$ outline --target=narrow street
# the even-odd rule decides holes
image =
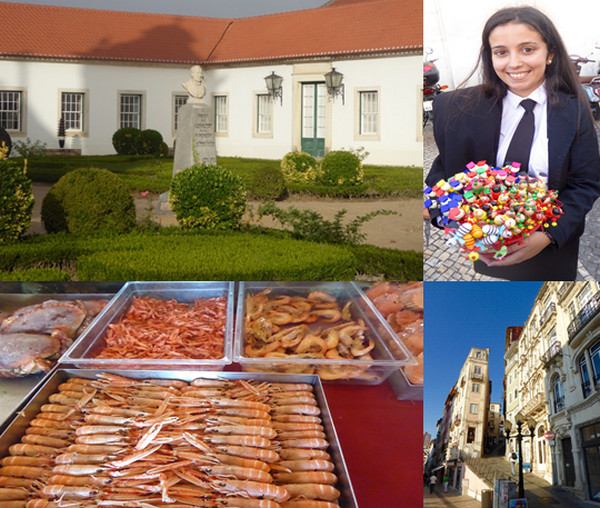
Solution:
[[[523,475],[524,481],[525,496],[528,501],[528,508],[544,508],[548,507],[561,508],[597,508],[597,503],[582,501],[569,492],[559,487],[553,486],[548,482],[532,473]],[[482,507],[481,502],[461,493],[456,489],[449,487],[447,493],[443,493],[443,486],[439,484],[431,495],[428,488],[424,488],[424,508],[443,507],[469,508]],[[504,478],[518,483],[518,474],[513,475],[508,461],[503,457],[486,457],[473,460],[470,466],[481,478],[485,479],[491,490],[495,478]]]

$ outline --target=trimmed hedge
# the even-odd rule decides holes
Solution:
[[[326,155],[321,162],[321,172],[320,179],[323,184],[330,186],[340,186],[357,185],[363,182],[363,171],[360,159],[354,154],[350,152],[340,150],[331,152]]]
[[[136,154],[137,147],[136,146],[136,142],[141,130],[133,127],[126,127],[118,129],[113,135],[112,143],[118,155],[132,155]]]
[[[0,271],[0,281],[6,282],[9,281],[13,282],[30,281],[70,281],[71,277],[68,273],[58,269],[49,268],[51,269],[42,269],[18,270],[8,272],[4,271]]]
[[[140,251],[108,250],[85,255],[78,259],[77,275],[79,280],[313,280],[351,280],[356,270],[354,257],[346,248],[337,246],[247,234],[193,236],[177,235],[150,238],[140,244]]]
[[[418,281],[423,280],[423,253],[411,250],[407,251],[403,251],[392,249],[380,248],[368,245],[357,245],[350,248],[355,257],[358,268],[358,272],[373,276],[380,276],[386,280],[409,281]]]
[[[255,171],[252,184],[250,189],[252,196],[256,199],[264,201],[275,201],[283,199],[288,195],[284,177],[280,169],[269,166],[265,166]]]
[[[310,154],[303,152],[289,152],[281,159],[281,170],[286,181],[287,182],[292,182],[303,183],[315,181],[318,175],[318,164],[315,158]]]
[[[127,186],[117,176],[105,169],[91,168],[82,168],[66,174],[53,186],[43,200],[41,215],[45,229],[50,233],[65,231],[76,233],[103,231],[117,233],[125,232],[135,227],[136,214],[134,201]]]
[[[224,230],[238,228],[246,208],[246,193],[241,179],[225,168],[217,165],[199,165],[187,168],[179,172],[173,177],[169,194],[169,204],[179,224],[183,229],[192,230]]]
[[[0,244],[17,241],[25,234],[31,223],[34,201],[32,190],[32,182],[26,175],[22,167],[10,159],[0,159]]]

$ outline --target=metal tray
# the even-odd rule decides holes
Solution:
[[[18,283],[0,283],[0,312],[12,313],[20,308],[41,303],[48,300],[78,300],[101,299],[111,300],[116,293],[103,292],[106,290],[119,290],[112,284],[108,286],[101,283],[97,287],[86,284],[85,288],[74,283],[70,284],[68,288],[61,286],[57,287],[55,283]],[[15,378],[0,378],[0,395],[2,399],[2,406],[0,410],[0,422],[4,421],[12,411],[18,410],[23,400],[48,373],[41,373]],[[60,289],[81,290],[89,289],[94,292],[75,292],[59,293],[53,292]],[[26,292],[28,290],[36,292]],[[52,292],[44,292],[48,290]]]
[[[73,366],[81,368],[114,369],[132,369],[179,370],[183,369],[206,370],[221,370],[232,362],[232,350],[234,319],[234,301],[235,295],[233,282],[127,282],[96,320],[60,359],[61,366]],[[196,298],[227,297],[227,311],[223,357],[219,359],[108,359],[95,358],[96,353],[105,345],[104,339],[109,324],[116,322],[129,308],[134,297],[151,297],[164,300],[176,299],[180,303],[192,303]]]
[[[47,402],[50,395],[57,392],[59,385],[71,377],[80,377],[92,379],[102,372],[108,372],[136,379],[158,378],[163,379],[177,379],[189,382],[200,377],[212,379],[218,378],[225,379],[254,379],[266,382],[308,383],[313,385],[314,391],[321,413],[322,424],[325,430],[330,446],[329,451],[336,468],[335,472],[338,477],[336,488],[340,491],[341,495],[338,501],[341,508],[359,508],[356,499],[324,392],[323,387],[318,376],[312,375],[270,374],[231,372],[196,372],[188,370],[178,371],[163,371],[74,369],[68,369],[57,367],[40,385],[27,404],[18,412],[14,412],[11,416],[4,431],[0,435],[0,456],[6,456],[11,445],[19,442],[30,422],[40,410],[41,406]]]
[[[240,282],[238,295],[237,318],[234,346],[234,361],[239,363],[246,372],[272,372],[315,373],[328,382],[359,384],[380,384],[399,367],[416,363],[414,358],[405,346],[392,331],[357,284],[353,282]],[[271,295],[296,295],[305,296],[316,290],[327,292],[342,302],[352,300],[355,304],[351,308],[354,319],[364,319],[367,329],[365,336],[374,340],[375,346],[371,353],[374,359],[360,360],[315,359],[295,358],[259,358],[249,357],[244,354],[245,336],[246,294],[255,294],[267,288],[272,288]],[[340,379],[330,379],[330,372],[333,376],[342,371],[351,377]]]

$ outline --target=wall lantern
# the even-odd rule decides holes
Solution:
[[[278,97],[280,98],[280,102],[282,105],[282,82],[283,78],[273,72],[269,75],[264,78],[266,82],[267,89],[272,100]]]
[[[335,70],[335,67],[330,71],[324,75],[325,81],[329,95],[334,99],[337,95],[341,95],[342,99],[342,103],[344,104],[344,95],[345,87],[342,82],[343,78],[343,74]]]

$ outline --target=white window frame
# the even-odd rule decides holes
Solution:
[[[472,385],[472,393],[479,393],[480,389],[480,383],[473,382]]]
[[[186,94],[179,92],[172,92],[172,127],[171,125],[172,132],[172,136],[175,137],[177,132],[178,125],[177,119],[178,111],[181,106],[186,103],[189,96]]]
[[[123,96],[140,96],[140,106],[138,114],[140,118],[137,126],[134,126],[142,130],[146,129],[145,125],[146,119],[146,95],[145,91],[133,90],[120,90],[116,93],[118,94],[117,103],[117,128],[128,127],[132,127],[132,125],[123,125],[121,118],[122,112],[122,107],[121,103]]]
[[[18,93],[19,95],[18,113],[19,117],[18,122],[19,122],[18,129],[12,129],[4,128],[12,137],[27,136],[27,126],[26,122],[27,118],[27,89],[22,87],[0,87],[0,93]]]
[[[354,120],[354,139],[357,141],[380,141],[381,137],[381,92],[380,87],[360,87],[354,89],[354,107],[355,111]],[[366,97],[366,94],[375,94],[377,105],[376,111],[370,112],[363,112],[363,97]],[[374,116],[375,129],[365,132],[363,126],[363,121],[366,114]]]
[[[267,91],[262,91],[258,92],[254,92],[253,97],[253,138],[273,138],[274,125],[273,118],[273,102]],[[261,130],[260,124],[261,120],[260,115],[259,101],[261,101],[263,106],[265,106],[268,114],[264,116],[270,120],[270,131]]]
[[[88,124],[89,126],[89,90],[85,89],[59,89],[58,93],[59,107],[59,112],[58,122],[64,114],[63,107],[63,94],[71,94],[81,96],[81,105],[79,111],[72,111],[68,113],[79,114],[80,118],[79,119],[80,128],[78,129],[68,128],[66,118],[65,121],[65,137],[87,137],[89,134]]]
[[[478,404],[476,403],[472,403],[470,404],[469,413],[472,414],[478,414]]]
[[[214,116],[213,120],[214,124],[215,137],[226,137],[229,133],[229,97],[227,93],[212,93],[212,100]],[[224,108],[221,111],[217,103],[221,101],[225,103],[220,105]]]

